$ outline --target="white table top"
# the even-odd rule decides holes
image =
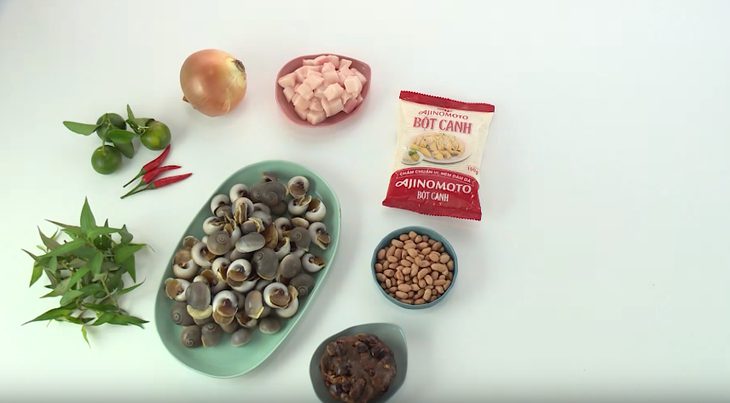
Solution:
[[[0,110],[4,154],[0,162],[4,212],[2,302],[5,326],[0,336],[0,398],[91,400],[197,401],[201,399],[261,401],[314,401],[307,370],[310,355],[321,339],[352,325],[382,320],[404,327],[410,352],[407,380],[392,401],[504,400],[592,400],[601,397],[730,399],[730,250],[728,243],[730,192],[730,82],[730,3],[712,2],[455,2],[243,2],[104,2],[8,1],[0,3]],[[287,159],[309,166],[331,182],[343,205],[343,235],[336,266],[306,317],[267,363],[243,377],[225,380],[209,378],[180,365],[162,346],[152,322],[144,328],[107,328],[92,334],[89,349],[76,326],[58,323],[19,325],[58,302],[40,298],[43,283],[27,288],[32,263],[20,250],[38,244],[36,225],[52,231],[45,219],[75,222],[85,195],[97,216],[128,228],[155,249],[138,255],[138,274],[147,281],[122,304],[133,313],[151,321],[161,273],[184,228],[215,187],[239,167],[264,159]],[[496,110],[482,165],[482,223],[435,218],[382,207],[394,145],[398,91],[405,88],[459,99],[494,103]],[[298,55],[321,52],[347,54],[370,63],[373,73],[371,93],[358,117],[330,128],[305,129],[286,121],[273,100],[274,76],[282,64]],[[417,312],[403,310],[384,300],[373,283],[368,265],[373,247],[386,232],[411,223],[432,227],[446,236],[459,252],[460,272],[452,294],[435,309]],[[168,123],[173,133],[172,161],[195,173],[186,183],[120,201],[120,186],[156,153],[144,149],[112,177],[93,173],[88,158],[98,142],[66,131],[62,120],[92,121],[107,110],[122,113],[126,104]],[[180,101],[179,66],[189,53],[207,47],[222,48],[241,58],[248,70],[248,94],[239,108],[229,115],[211,120]]]

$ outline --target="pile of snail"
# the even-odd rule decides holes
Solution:
[[[231,333],[231,345],[242,346],[250,341],[256,328],[264,334],[274,334],[282,328],[282,321],[295,315],[299,307],[299,300],[307,296],[315,284],[314,274],[324,268],[326,263],[323,258],[314,253],[315,249],[324,250],[330,245],[331,238],[323,221],[326,215],[326,206],[322,201],[309,195],[309,180],[303,176],[292,177],[286,184],[270,174],[264,174],[262,181],[250,187],[242,183],[232,186],[228,195],[218,194],[212,198],[210,208],[212,215],[203,222],[204,237],[199,240],[191,235],[185,237],[173,260],[173,278],[165,279],[165,294],[174,301],[171,312],[172,320],[183,328],[180,340],[185,347],[213,346],[220,343],[223,333]]]

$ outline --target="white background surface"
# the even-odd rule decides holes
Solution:
[[[730,78],[730,7],[727,2],[409,2],[214,2],[0,1],[0,115],[3,156],[0,160],[3,211],[0,356],[0,400],[109,401],[170,401],[314,401],[307,370],[311,352],[324,337],[354,324],[390,320],[406,329],[410,351],[407,381],[393,401],[567,400],[675,398],[679,400],[730,400],[730,249],[728,245],[730,176]],[[163,347],[151,322],[146,328],[110,328],[91,335],[92,348],[87,347],[75,325],[20,324],[57,303],[40,299],[41,283],[28,290],[31,262],[20,250],[38,244],[36,225],[52,231],[45,218],[74,223],[86,194],[96,215],[118,226],[125,222],[138,239],[155,247],[138,257],[138,273],[148,281],[123,304],[132,312],[150,320],[162,270],[189,220],[218,184],[240,167],[264,159],[287,159],[307,165],[327,179],[343,201],[343,237],[337,261],[324,289],[286,343],[260,368],[241,378],[220,380],[204,377],[179,364]],[[483,222],[465,222],[382,208],[394,144],[398,92],[402,88],[497,105],[482,168]],[[282,64],[298,55],[320,52],[347,54],[370,63],[374,74],[370,95],[358,117],[333,127],[307,130],[286,122],[273,100],[274,75]],[[432,310],[407,312],[384,300],[372,282],[368,266],[372,249],[384,233],[409,223],[429,226],[445,234],[459,252],[460,276],[448,299]],[[143,149],[114,176],[94,174],[88,160],[97,141],[67,132],[61,120],[93,121],[104,111],[122,112],[127,102],[139,113],[167,121],[174,134],[170,160],[195,173],[186,183],[119,201],[120,186],[156,153]],[[180,101],[178,70],[188,53],[207,47],[223,48],[243,59],[249,75],[248,97],[231,115],[211,120]]]

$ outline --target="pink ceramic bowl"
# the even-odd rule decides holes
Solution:
[[[354,115],[360,110],[367,97],[371,81],[371,71],[370,66],[363,62],[351,57],[330,53],[322,53],[318,54],[301,56],[293,59],[284,65],[277,74],[275,82],[275,98],[281,110],[288,119],[293,122],[304,126],[315,127],[328,126],[344,120]],[[353,61],[351,67],[355,68],[366,77],[367,81],[363,86],[361,93],[363,99],[362,103],[349,113],[341,112],[328,118],[316,125],[312,125],[308,121],[300,119],[295,110],[293,104],[287,101],[281,86],[278,85],[279,78],[294,71],[298,68],[302,66],[303,59],[312,59],[321,55],[333,55]]]

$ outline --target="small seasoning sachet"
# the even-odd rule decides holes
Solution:
[[[400,109],[395,162],[383,205],[417,212],[421,214],[480,220],[482,215],[479,197],[479,176],[483,150],[494,111],[494,106],[486,103],[469,103],[408,91],[401,91],[399,105]]]

